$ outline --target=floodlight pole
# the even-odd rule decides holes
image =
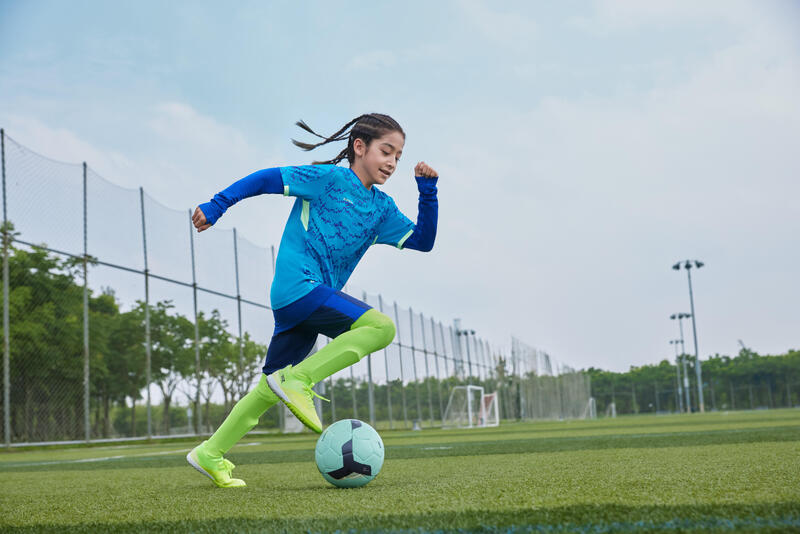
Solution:
[[[472,375],[472,371],[471,358],[469,344],[469,336],[470,334],[474,335],[476,331],[468,329],[460,329],[460,319],[456,319],[455,321],[456,327],[456,331],[455,329],[456,336],[460,339],[461,336],[466,336],[466,348],[467,354],[468,372],[468,376],[471,377]],[[459,353],[460,351],[460,340],[459,342]]]
[[[685,398],[686,412],[691,413],[691,406],[688,364],[685,355],[686,355],[684,343],[684,338],[682,326],[682,320],[691,316],[691,314],[680,312],[682,313],[672,314],[669,318],[673,320],[677,319],[679,324],[680,340],[675,340],[676,345],[680,341],[681,349],[681,359],[683,366],[683,390],[685,393]]]
[[[677,408],[678,406],[679,413],[683,413],[683,393],[681,383],[681,373],[680,369],[681,359],[680,355],[678,353],[678,344],[681,340],[670,340],[669,343],[675,347],[676,368],[677,382],[677,390],[676,390],[678,402]]]
[[[690,260],[686,259],[683,265],[687,272],[690,300],[692,322],[695,353],[696,361],[695,365],[697,381],[698,395],[698,405],[700,413],[704,413],[704,403],[701,365],[699,357],[698,343],[696,329],[696,317],[693,300],[693,294],[691,274],[692,263],[698,269],[704,266],[703,262],[696,260]],[[679,270],[681,266],[681,261],[672,266],[674,270]]]
[[[4,446],[9,449],[11,445],[10,402],[10,339],[9,304],[9,251],[12,235],[8,228],[6,186],[5,143],[5,134],[4,129],[0,129],[0,156],[2,172],[2,195],[3,217],[2,235],[3,257],[2,273],[3,291],[3,426]]]

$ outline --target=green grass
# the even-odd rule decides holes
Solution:
[[[228,456],[238,466],[234,475],[246,479],[247,488],[219,489],[186,464],[184,456],[193,444],[189,442],[16,451],[0,454],[0,531],[21,532],[206,532],[217,531],[262,532],[396,531],[563,532],[800,532],[800,409],[683,416],[643,416],[575,422],[509,423],[493,429],[468,430],[383,431],[387,457],[380,475],[364,489],[344,490],[330,487],[318,473],[312,457],[316,435],[254,436],[233,449]]]

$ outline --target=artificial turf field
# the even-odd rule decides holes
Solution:
[[[332,531],[491,532],[800,532],[800,409],[668,416],[639,416],[571,422],[506,423],[497,428],[466,430],[382,431],[387,457],[379,477],[362,489],[337,489],[324,482],[312,460],[316,435],[255,435],[243,441],[227,455],[238,466],[233,475],[247,480],[247,488],[219,489],[186,463],[184,456],[194,443],[182,442],[28,450],[0,453],[0,532],[212,532],[328,532]]]

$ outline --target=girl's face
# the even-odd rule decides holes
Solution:
[[[384,184],[395,170],[403,149],[405,140],[402,134],[395,130],[371,141],[368,147],[361,139],[355,139],[353,147],[356,159],[352,169],[368,189],[373,185],[379,185]]]

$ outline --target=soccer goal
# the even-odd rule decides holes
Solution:
[[[469,428],[495,426],[499,426],[499,417],[498,396],[496,392],[488,394],[484,394],[484,388],[480,386],[467,385],[465,386],[455,386],[451,393],[443,419],[443,428]]]
[[[596,401],[594,397],[590,397],[586,405],[581,418],[584,419],[597,419],[596,406]]]

